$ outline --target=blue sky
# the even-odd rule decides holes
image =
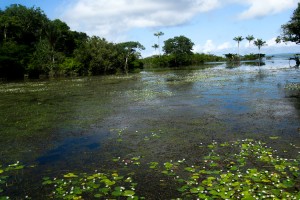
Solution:
[[[7,6],[16,3],[24,5],[28,7],[40,7],[50,19],[54,19],[58,18],[67,23],[72,30],[85,32],[90,36],[95,35],[103,37],[112,42],[134,41],[138,41],[147,48],[141,53],[145,57],[156,53],[152,47],[154,43],[159,43],[153,33],[161,30],[164,34],[159,41],[163,47],[163,41],[173,37],[183,35],[191,39],[195,44],[194,51],[200,53],[210,53],[220,55],[227,53],[237,53],[237,44],[233,39],[234,37],[252,35],[256,38],[264,39],[268,45],[262,48],[262,53],[270,54],[292,52],[300,52],[300,47],[293,43],[283,44],[276,44],[275,39],[280,33],[280,28],[282,24],[288,22],[293,12],[296,8],[299,0],[175,0],[76,0],[0,0],[0,8],[3,10]],[[253,45],[248,46],[248,41],[244,40],[240,45],[240,54],[255,53],[259,50]]]

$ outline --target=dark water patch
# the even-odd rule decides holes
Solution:
[[[70,138],[65,139],[59,146],[54,149],[50,150],[45,154],[39,157],[36,161],[41,165],[52,165],[58,162],[64,161],[67,162],[75,157],[80,157],[80,156],[84,157],[84,154],[91,153],[92,153],[101,149],[101,143],[103,139],[107,137],[107,132],[106,134],[102,134],[89,136]]]

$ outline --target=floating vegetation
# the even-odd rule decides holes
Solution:
[[[125,95],[131,98],[135,101],[146,101],[155,99],[159,97],[163,98],[165,97],[169,97],[173,95],[173,93],[167,90],[159,90],[157,91],[148,89],[145,89],[141,90],[128,90]]]
[[[112,161],[114,162],[118,162],[126,167],[130,165],[134,165],[139,166],[141,165],[140,158],[141,160],[142,156],[136,156],[136,157],[121,159],[121,157],[113,158]]]
[[[0,165],[0,199],[11,199],[7,196],[3,195],[3,193],[7,187],[12,186],[15,181],[14,177],[18,174],[18,171],[23,169],[24,167],[24,165],[21,165],[19,161],[16,162],[16,163],[9,165],[6,167],[2,167],[4,166]]]
[[[178,199],[241,199],[245,200],[268,199],[300,199],[300,161],[299,156],[294,159],[289,159],[283,158],[277,155],[277,151],[267,146],[264,142],[249,139],[244,140],[219,143],[214,141],[210,144],[201,144],[201,149],[206,147],[209,151],[207,155],[202,157],[197,161],[192,163],[189,160],[183,159],[175,161],[142,163],[144,161],[143,156],[136,156],[122,159],[120,156],[111,160],[119,165],[117,170],[108,170],[100,172],[96,170],[92,173],[72,172],[62,174],[57,177],[43,177],[42,184],[46,190],[51,192],[47,194],[45,198],[56,199],[101,199],[105,198],[110,199],[144,199],[137,189],[138,183],[134,181],[135,171],[128,172],[128,169],[133,170],[140,170],[143,163],[147,164],[151,173],[159,173],[163,176],[170,177],[167,184],[176,185],[180,196],[175,196],[171,198]],[[18,162],[4,168],[0,166],[0,199],[4,199],[9,197],[3,195],[5,188],[10,177],[7,173],[11,171],[17,171],[25,167]],[[292,147],[298,148],[297,146],[291,144]]]
[[[288,90],[300,90],[300,83],[290,83],[286,84],[284,88]]]
[[[163,131],[161,130],[157,130],[159,131],[143,132],[135,131],[135,133],[141,136],[144,141],[147,141],[160,138],[163,133]],[[128,128],[120,128],[118,129],[110,129],[111,133],[113,133],[117,134],[117,138],[116,141],[119,142],[123,142],[123,140],[126,135],[126,129]]]
[[[108,173],[99,173],[96,169],[95,173],[88,174],[84,173],[79,174],[71,173],[66,174],[61,177],[57,178],[44,177],[42,185],[52,188],[52,192],[49,196],[49,198],[58,199],[76,199],[97,198],[101,199],[106,198],[113,199],[121,197],[125,197],[128,199],[144,199],[137,197],[135,192],[137,184],[133,182],[133,178],[129,174],[125,176],[120,175],[116,172]]]
[[[275,151],[264,143],[254,141],[249,139],[247,140],[221,144],[214,142],[206,147],[211,149],[209,155],[205,156],[202,161],[196,165],[189,166],[182,168],[189,174],[184,178],[179,178],[178,173],[179,165],[170,162],[164,163],[163,173],[169,176],[174,176],[177,181],[182,184],[178,191],[182,194],[181,198],[186,199],[194,198],[207,199],[242,199],[246,200],[265,199],[300,199],[300,179],[299,181],[300,173],[299,169],[300,163],[300,159],[285,159],[275,155]],[[221,152],[227,152],[225,154]]]

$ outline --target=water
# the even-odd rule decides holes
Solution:
[[[32,169],[25,171],[18,186],[7,189],[6,193],[21,198],[28,194],[33,197],[41,198],[40,189],[41,179],[46,176],[54,177],[67,172],[90,172],[96,170],[124,170],[112,162],[112,158],[121,157],[126,160],[136,156],[142,156],[144,165],[139,169],[133,168],[136,172],[136,178],[139,183],[139,192],[150,199],[155,198],[154,191],[158,191],[162,198],[172,198],[172,189],[158,188],[154,181],[162,177],[155,175],[149,178],[146,164],[154,161],[163,162],[185,158],[192,163],[208,150],[197,150],[200,143],[209,144],[212,140],[221,142],[249,138],[265,141],[280,150],[290,149],[290,142],[300,147],[300,102],[285,89],[286,84],[300,82],[299,69],[291,68],[288,60],[267,60],[263,66],[251,66],[246,63],[230,68],[225,64],[211,65],[204,69],[153,71],[145,71],[138,74],[126,76],[86,77],[32,82],[4,83],[0,85],[0,138],[0,162],[5,165],[18,160],[28,166],[35,165]],[[298,155],[292,149],[289,156]],[[274,141],[270,137],[281,138]]]

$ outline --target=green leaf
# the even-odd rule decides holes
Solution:
[[[69,174],[65,174],[64,177],[67,178],[72,178],[79,177],[73,173],[67,173]]]
[[[104,182],[105,183],[107,187],[109,187],[115,184],[117,182],[113,181],[112,181],[108,179],[104,179],[100,182]]]
[[[53,183],[51,180],[47,180],[43,182],[42,185],[49,185]]]
[[[100,198],[104,195],[100,194],[95,194],[94,197],[96,198]]]
[[[152,169],[156,169],[159,163],[157,162],[150,162],[150,168]]]
[[[107,195],[109,193],[110,189],[108,188],[100,188],[99,191],[105,195]]]
[[[194,194],[200,193],[200,192],[204,191],[204,188],[200,186],[200,187],[190,189],[190,192]]]
[[[122,191],[120,190],[116,190],[112,192],[112,195],[116,197],[118,197],[122,195]]]
[[[190,167],[186,167],[185,169],[184,167],[185,171],[186,171],[194,173],[195,172],[195,168]]]
[[[134,196],[135,192],[131,190],[126,190],[123,192],[123,196],[129,197]]]

